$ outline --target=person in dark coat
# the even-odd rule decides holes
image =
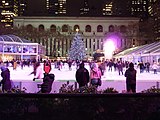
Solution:
[[[123,63],[119,61],[118,60],[117,66],[119,75],[122,74],[123,76]]]
[[[72,65],[72,60],[68,60],[69,71],[70,70],[72,70],[72,67],[71,69]]]
[[[137,71],[134,69],[134,65],[135,64],[131,63],[129,64],[129,68],[127,69],[125,73],[126,81],[127,92],[131,92],[135,93],[136,91],[136,75]]]
[[[140,69],[140,73],[143,73],[145,67],[144,66],[143,62],[139,62],[139,64],[138,65]]]
[[[77,69],[76,74],[76,81],[78,82],[79,86],[79,88],[83,86],[87,86],[89,82],[89,71],[84,67],[84,63],[83,62],[79,65],[79,69]]]
[[[10,77],[10,73],[9,69],[4,67],[5,66],[2,66],[0,67],[2,72],[1,73],[2,81],[1,79],[2,89],[3,93],[5,91],[7,91],[11,89],[11,82]]]
[[[38,92],[43,93],[50,93],[52,89],[52,85],[54,81],[55,77],[55,75],[53,74],[46,74],[43,79],[43,83],[41,85],[41,90]]]

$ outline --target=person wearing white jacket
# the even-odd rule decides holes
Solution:
[[[43,71],[42,67],[38,61],[36,64],[36,73],[34,77],[34,79],[42,79],[43,77]]]
[[[154,74],[158,74],[157,73],[158,66],[156,62],[154,62],[154,65],[153,63],[152,67],[154,71]]]

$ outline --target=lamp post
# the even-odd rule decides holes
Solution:
[[[2,57],[2,62],[4,59],[4,44],[3,42],[3,46]]]

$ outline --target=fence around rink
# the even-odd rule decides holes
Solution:
[[[20,90],[24,90],[22,89],[26,88],[26,92],[29,93],[36,93],[40,90],[37,86],[43,82],[41,81],[35,81],[37,82],[31,81],[13,81],[13,84],[16,88],[17,86]],[[119,93],[120,93],[125,90],[126,90],[126,84],[124,80],[118,80],[114,81],[102,81],[102,85],[97,89],[99,90],[103,90],[109,87],[115,88]],[[150,88],[154,86],[158,88],[160,87],[160,80],[158,81],[159,80],[147,81],[148,80],[141,81],[143,80],[139,81],[137,79],[137,85],[136,89],[137,93],[141,92],[142,91]],[[59,89],[61,88],[62,84],[66,84],[73,85],[74,88],[78,88],[78,86],[77,82],[71,81],[54,81],[52,86],[52,90],[51,93],[59,93]]]

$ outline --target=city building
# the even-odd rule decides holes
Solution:
[[[129,17],[133,16],[131,14],[131,4],[130,0],[125,1],[125,2],[118,0],[103,0],[102,3],[102,12],[103,16],[114,16],[125,17]]]
[[[160,2],[159,0],[149,0],[148,11],[149,16],[148,19],[142,22],[141,23],[140,27],[141,31],[140,29],[141,33],[143,33],[141,32],[145,33],[146,36],[145,36],[144,40],[148,39],[149,40],[153,42],[155,41],[159,41],[160,39],[160,23],[159,25],[160,21],[160,10],[159,6]]]
[[[88,0],[84,0],[84,2],[83,6],[80,10],[80,15],[84,16],[87,15],[88,15],[89,11],[89,9]]]
[[[46,0],[46,8],[48,12],[48,15],[53,15],[51,16],[55,15],[53,16],[57,15],[55,16],[61,16],[66,15],[66,11],[67,13],[66,8],[66,0]]]
[[[143,19],[148,17],[148,0],[126,0],[124,3],[123,0],[83,0],[46,0],[46,8],[48,12],[49,15],[56,16],[54,15],[61,16],[79,16],[98,17],[111,16],[124,17],[136,17],[143,18]]]
[[[131,0],[131,14],[132,16],[141,18],[141,21],[145,20],[143,19],[148,19],[148,14],[149,16],[148,11],[149,1],[147,0]]]
[[[103,7],[103,15],[105,16],[109,15],[113,15],[113,2],[112,1],[108,1],[108,3],[104,4]]]
[[[6,27],[14,26],[13,25],[13,17],[21,16],[34,16],[30,20],[35,16],[39,16],[37,19],[41,19],[40,18],[40,15],[43,21],[44,19],[43,15],[44,16],[52,16],[51,17],[47,17],[49,22],[53,20],[51,18],[53,17],[57,17],[58,18],[53,18],[58,20],[62,16],[68,18],[66,19],[72,21],[72,18],[76,18],[77,16],[77,19],[84,17],[83,19],[87,19],[91,17],[91,19],[98,19],[97,17],[105,19],[107,19],[111,20],[112,16],[113,20],[117,17],[121,19],[121,17],[127,18],[132,20],[132,17],[137,17],[138,20],[139,18],[139,23],[137,22],[139,26],[139,32],[137,36],[142,36],[135,39],[133,37],[132,39],[130,47],[134,46],[138,45],[147,44],[152,42],[157,41],[160,39],[160,28],[159,21],[160,15],[159,11],[160,11],[158,6],[159,4],[159,0],[126,0],[125,2],[122,0],[33,0],[2,0],[0,5],[1,19],[1,23],[4,23]],[[57,28],[61,29],[63,23],[61,21],[61,24],[54,20],[59,27]],[[78,25],[79,21],[75,21],[74,25],[82,26],[80,25],[82,24]],[[73,30],[73,26],[71,21],[71,26],[70,24],[68,20],[68,26],[69,25]],[[97,35],[96,30],[93,30],[93,36]],[[48,49],[47,54],[52,56],[50,51],[53,51]],[[41,28],[50,29],[45,27],[47,26],[42,24]],[[62,53],[61,52],[61,56],[64,56],[66,52]],[[22,24],[16,24],[19,28]],[[126,49],[130,46],[126,44]],[[90,19],[85,24],[89,23]],[[89,52],[88,52],[89,55],[93,53]],[[30,19],[27,17],[26,17],[28,21]],[[41,20],[38,22],[36,23],[41,23]],[[85,28],[82,32],[83,34],[85,30]],[[67,34],[71,36],[72,36],[72,32],[71,34]],[[124,47],[120,48],[124,50]],[[58,47],[58,51],[62,51],[59,49]],[[105,27],[102,24],[103,28]],[[31,25],[35,27],[35,26],[31,24]],[[126,35],[124,36],[128,36],[130,35]],[[89,51],[88,47],[87,50]],[[105,23],[108,24],[110,23]]]
[[[154,24],[153,27],[154,33],[155,37],[154,35],[156,41],[160,41],[160,9],[159,4],[160,6],[160,1],[158,0],[154,0],[154,3],[152,4],[153,8],[152,6],[153,10],[153,13],[152,20]]]
[[[132,11],[134,12],[131,12],[137,16],[138,17],[139,15],[140,19],[140,32],[141,36],[143,36],[144,43],[147,44],[155,41],[159,41],[160,39],[160,10],[159,6],[160,2],[159,0],[132,0],[132,8],[133,6]]]
[[[124,3],[123,0],[96,0],[69,0],[33,0],[2,0],[0,6],[1,15],[2,13],[1,22],[5,23],[10,26],[10,23],[12,26],[13,22],[13,17],[16,16],[62,16],[71,17],[69,16],[76,17],[84,16],[87,17],[102,17],[106,16],[123,17],[138,17],[143,19],[148,17],[148,9],[149,4],[148,0],[128,0]]]
[[[16,17],[14,20],[14,27],[20,28],[21,26],[25,26],[29,28],[35,28],[40,31],[44,30],[45,31],[50,31],[52,35],[47,35],[43,38],[31,39],[31,41],[36,42],[45,46],[46,48],[46,55],[49,56],[57,56],[66,57],[68,53],[72,41],[75,34],[75,30],[78,28],[82,36],[82,40],[84,41],[87,56],[93,56],[94,52],[98,49],[102,50],[102,52],[104,48],[103,48],[105,43],[110,40],[114,42],[115,48],[115,53],[123,50],[127,48],[138,46],[140,42],[139,43],[139,38],[138,33],[139,27],[138,28],[139,19],[138,18],[130,17],[98,17]],[[55,32],[59,32],[58,37],[53,35]]]
[[[24,14],[26,7],[26,0],[1,0],[0,3],[0,12],[1,16],[0,20],[1,18],[1,23],[6,27],[12,27],[13,23],[13,17],[20,16],[22,16]]]

